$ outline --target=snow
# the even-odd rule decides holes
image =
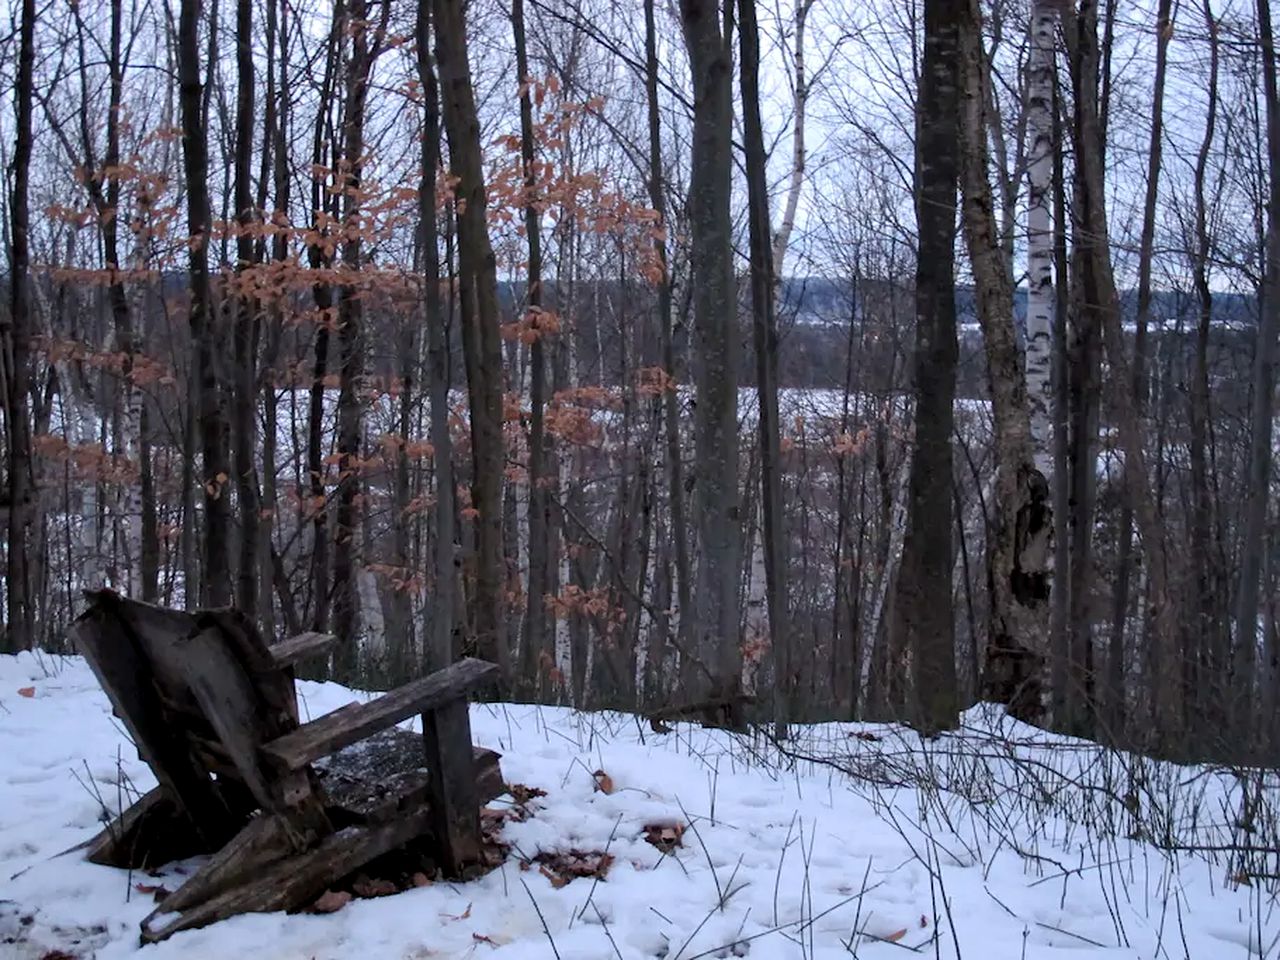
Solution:
[[[1104,778],[1146,783],[1139,801],[1145,821],[1178,823],[1205,845],[1223,841],[1232,829],[1235,781],[1213,771],[1144,764],[1094,747],[1022,728],[982,704],[966,713],[964,731],[927,743],[897,727],[841,724],[802,727],[788,750],[814,759],[792,762],[763,740],[681,725],[661,736],[633,717],[521,705],[474,705],[474,740],[501,752],[505,779],[546,790],[529,819],[502,828],[513,850],[505,865],[469,884],[438,883],[381,899],[355,900],[333,915],[244,915],[140,950],[137,924],[154,906],[132,883],[177,883],[176,867],[157,880],[86,863],[68,849],[95,833],[103,810],[153,785],[83,661],[21,655],[0,661],[0,959],[38,958],[57,948],[77,956],[167,958],[269,957],[273,960],[481,957],[516,960],[667,957],[870,958],[900,956],[904,946],[930,956],[992,958],[1275,957],[1280,922],[1264,889],[1230,884],[1228,867],[1128,840],[1125,807],[1105,801]],[[608,851],[616,859],[604,880],[577,879],[557,889],[536,865],[523,871],[518,862],[544,851]],[[304,715],[314,716],[365,696],[332,684],[300,683]],[[682,845],[666,856],[643,839],[647,824],[687,822]],[[595,790],[596,769],[612,778],[612,794]],[[1068,790],[1063,785],[1089,778],[1094,790]]]

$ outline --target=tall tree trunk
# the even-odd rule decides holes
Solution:
[[[463,342],[469,392],[472,445],[472,507],[476,512],[477,565],[473,625],[479,655],[498,664],[506,678],[510,673],[505,624],[505,566],[502,536],[502,484],[504,473],[503,400],[503,368],[499,327],[495,258],[486,229],[487,203],[479,138],[479,124],[470,72],[463,0],[434,0],[436,54],[443,95],[443,111],[458,208],[459,273]]]
[[[149,443],[143,435],[143,396],[133,381],[134,356],[137,345],[119,258],[119,219],[116,213],[120,204],[120,115],[122,108],[124,75],[123,40],[123,13],[121,0],[112,0],[109,55],[109,97],[107,123],[107,141],[103,173],[107,180],[103,224],[104,262],[111,274],[107,292],[118,349],[123,357],[120,386],[124,412],[125,449],[135,452],[140,465],[140,483],[136,486],[129,484],[125,493],[126,545],[130,571],[130,589],[155,595],[155,570],[144,558],[155,554],[155,544],[147,542],[148,532],[154,537],[154,516],[146,518],[148,499],[154,512]]]
[[[178,39],[178,62],[184,170],[186,183],[189,240],[190,325],[195,352],[194,372],[198,381],[199,427],[205,524],[200,536],[202,564],[200,598],[204,606],[226,606],[231,600],[229,465],[226,447],[227,425],[214,357],[216,320],[208,271],[208,247],[211,229],[208,182],[207,127],[204,123],[199,43],[199,0],[181,0]]]
[[[419,214],[423,262],[424,316],[428,345],[428,386],[430,397],[430,425],[436,493],[435,515],[434,574],[435,589],[426,657],[427,670],[442,669],[452,661],[457,585],[455,562],[455,486],[449,418],[449,357],[445,334],[445,317],[441,301],[438,245],[436,184],[440,151],[440,110],[437,80],[431,54],[431,2],[420,0],[417,15],[417,64],[423,99],[422,179],[419,190]]]
[[[666,389],[662,395],[668,501],[671,518],[670,536],[674,544],[674,552],[678,630],[682,639],[688,639],[692,623],[691,579],[679,421],[679,397],[674,389]],[[649,158],[648,185],[651,206],[666,226],[667,216],[664,164],[661,151],[660,106],[658,95],[658,63],[654,0],[645,0],[646,90]],[[657,288],[662,366],[674,383],[676,376],[673,322],[672,283],[667,257],[665,230],[654,234],[654,252],[662,273]]]
[[[1191,556],[1195,557],[1193,580],[1194,596],[1184,649],[1184,684],[1188,699],[1188,719],[1193,721],[1193,729],[1202,733],[1215,729],[1221,737],[1223,716],[1214,727],[1200,708],[1227,691],[1216,684],[1221,674],[1210,667],[1222,666],[1217,657],[1226,651],[1219,638],[1225,622],[1218,614],[1217,583],[1209,455],[1210,407],[1208,359],[1213,303],[1209,274],[1213,251],[1208,223],[1209,214],[1205,180],[1217,122],[1219,61],[1218,26],[1209,0],[1203,0],[1202,9],[1210,44],[1210,67],[1205,127],[1194,170],[1195,231],[1192,270],[1199,307],[1194,362],[1189,393],[1189,457],[1192,489]]]
[[[908,484],[907,523],[893,609],[894,648],[910,650],[914,690],[914,718],[920,729],[932,733],[957,726],[959,708],[954,647],[954,615],[952,601],[952,455],[953,411],[958,353],[954,270],[958,174],[959,28],[968,0],[927,0],[924,10],[924,45],[916,112],[916,203],[918,246],[915,292],[916,314],[915,371],[916,406],[914,443]]]
[[[1236,645],[1232,684],[1237,702],[1233,730],[1242,732],[1253,715],[1255,674],[1258,640],[1259,581],[1271,477],[1275,342],[1280,329],[1280,94],[1277,90],[1276,57],[1269,0],[1256,0],[1264,82],[1269,189],[1266,236],[1266,264],[1253,371],[1250,456],[1248,466],[1247,501],[1242,522],[1244,534],[1241,550],[1236,612]]]
[[[337,429],[338,488],[333,562],[334,630],[341,642],[334,657],[338,679],[350,681],[359,667],[360,601],[357,562],[360,543],[358,501],[364,481],[361,468],[364,403],[359,394],[364,371],[364,328],[363,301],[359,278],[363,254],[362,196],[365,113],[372,67],[380,51],[389,13],[389,0],[384,0],[377,24],[370,20],[367,0],[350,0],[349,23],[351,49],[344,103],[343,151],[336,181],[342,186],[344,239],[342,257],[345,279],[339,291],[338,320],[340,359]]]
[[[8,429],[8,451],[9,505],[6,578],[7,624],[2,649],[10,653],[30,648],[36,641],[35,598],[32,589],[32,573],[27,563],[28,539],[36,492],[28,402],[31,374],[30,341],[32,331],[29,268],[29,175],[33,143],[34,52],[35,0],[23,0],[19,32],[18,73],[15,90],[16,140],[10,208],[10,309],[5,328],[0,328],[0,344],[4,352],[5,417]]]
[[[1036,466],[1052,485],[1054,479],[1051,422],[1052,392],[1052,346],[1051,333],[1054,321],[1053,231],[1050,205],[1053,167],[1053,126],[1052,117],[1054,74],[1056,12],[1049,0],[1033,0],[1027,87],[1028,173],[1027,227],[1028,285],[1026,364],[1032,442]]]
[[[1096,0],[1084,0],[1069,36],[1077,49],[1072,51],[1076,106],[1077,214],[1083,250],[1081,291],[1089,308],[1095,310],[1112,374],[1115,419],[1126,464],[1127,483],[1147,559],[1149,610],[1154,635],[1151,646],[1158,675],[1155,680],[1156,735],[1164,746],[1177,745],[1182,723],[1178,620],[1169,589],[1168,562],[1164,533],[1147,480],[1148,475],[1141,427],[1131,389],[1131,368],[1124,349],[1119,301],[1110,260],[1104,184],[1103,143],[1099,118],[1097,12]]]
[[[302,517],[311,519],[312,547],[310,584],[312,599],[311,625],[313,630],[324,631],[328,625],[330,600],[328,504],[325,485],[326,451],[323,445],[324,403],[328,373],[331,331],[335,321],[332,288],[323,279],[312,285],[318,319],[313,347],[313,365],[308,408],[308,463],[309,495]],[[338,61],[341,32],[346,21],[344,0],[335,0],[318,107],[313,131],[312,148],[311,220],[317,235],[326,236],[331,232],[323,225],[331,215],[323,174],[326,146],[332,140],[327,129]],[[332,263],[332,255],[325,252],[321,239],[308,244],[308,264],[313,271],[327,271]],[[337,177],[336,145],[331,147],[333,175]]]
[[[526,43],[523,0],[512,0],[512,15],[518,76],[520,84],[521,151],[525,192],[524,216],[528,255],[525,307],[534,331],[529,353],[530,373],[530,428],[528,440],[528,583],[520,680],[542,701],[549,688],[550,671],[554,664],[554,652],[546,630],[546,596],[548,589],[549,542],[548,535],[550,500],[545,474],[550,455],[544,421],[547,381],[543,339],[550,330],[542,321],[542,264],[540,215],[529,70]]]
[[[240,519],[239,561],[236,584],[236,601],[241,612],[256,620],[258,603],[260,532],[260,507],[255,459],[257,447],[256,410],[257,378],[255,348],[257,337],[257,304],[242,276],[256,261],[256,246],[253,228],[257,218],[252,192],[252,170],[254,113],[253,0],[237,0],[236,36],[237,96],[235,143],[235,210],[239,228],[236,244],[237,270],[241,280],[235,297],[238,310],[234,334],[235,367],[233,417],[235,483]]]
[[[1055,290],[1055,322],[1052,328],[1053,374],[1054,480],[1052,485],[1054,501],[1054,568],[1051,601],[1052,684],[1054,693],[1053,716],[1059,724],[1065,720],[1068,682],[1067,665],[1069,654],[1070,564],[1068,540],[1068,520],[1070,500],[1068,485],[1069,431],[1068,424],[1069,402],[1068,385],[1069,381],[1067,331],[1069,308],[1068,286],[1067,213],[1064,154],[1065,140],[1062,116],[1062,101],[1055,59],[1053,94],[1053,135],[1054,255],[1057,284]]]
[[[757,377],[763,551],[770,630],[775,672],[774,708],[775,736],[785,739],[791,711],[792,666],[781,483],[781,458],[778,401],[778,340],[774,308],[775,280],[773,254],[770,244],[770,217],[759,87],[759,42],[754,0],[739,0],[740,65],[749,203],[749,230],[753,332]],[[803,173],[803,138],[798,149]],[[803,17],[798,15],[802,31]]]
[[[1139,250],[1137,308],[1132,387],[1135,415],[1141,417],[1147,403],[1147,341],[1151,309],[1151,279],[1154,247],[1155,221],[1163,148],[1163,107],[1169,43],[1173,31],[1172,0],[1160,0],[1157,18],[1157,37],[1155,71],[1151,102],[1152,118],[1142,224]],[[1130,594],[1133,542],[1133,504],[1127,479],[1119,517],[1116,583],[1109,645],[1106,705],[1106,722],[1112,738],[1123,737],[1126,722],[1125,697],[1125,636]]]
[[[278,402],[275,380],[283,336],[283,298],[272,301],[266,319],[267,326],[263,359],[264,422],[267,426],[262,439],[262,522],[259,528],[259,605],[266,636],[274,636],[276,632],[274,595],[273,530],[277,513],[276,483]],[[291,189],[289,155],[289,38],[286,0],[267,0],[268,85],[265,122],[269,148],[273,204],[272,223],[280,228],[288,224]],[[272,238],[271,257],[275,264],[283,264],[289,255],[289,239],[284,230],[277,230]],[[265,192],[267,175],[264,170],[261,190]],[[291,618],[286,617],[286,626],[292,631]],[[295,450],[295,456],[302,456],[302,450]]]
[[[736,705],[741,669],[739,641],[739,557],[741,550],[741,519],[739,515],[737,405],[737,306],[732,261],[732,226],[730,214],[732,158],[732,54],[726,26],[722,26],[720,5],[714,0],[680,0],[680,14],[693,78],[694,108],[689,196],[695,347],[695,521],[698,540],[693,639],[698,656],[715,664],[712,693]],[[736,714],[728,719],[735,724],[741,719]]]
[[[777,281],[782,278],[785,259],[796,218],[799,200],[804,182],[807,162],[806,123],[809,92],[805,58],[805,39],[807,18],[815,0],[795,0],[793,47],[792,56],[792,89],[793,107],[792,130],[792,155],[788,191],[779,228],[773,239],[772,252],[773,271]]]
[[[1049,570],[1052,512],[1048,486],[1034,462],[1025,373],[1014,327],[1012,282],[1005,262],[988,173],[989,166],[983,110],[983,58],[980,13],[977,0],[967,0],[959,17],[959,67],[960,182],[963,196],[962,220],[977,290],[978,315],[984,339],[995,427],[997,464],[995,529],[988,539],[988,558],[991,592],[991,619],[987,657],[987,695],[1008,705],[1014,716],[1036,723],[1043,719],[1047,692]]]

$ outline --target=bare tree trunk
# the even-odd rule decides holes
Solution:
[[[787,195],[779,228],[773,239],[772,259],[775,281],[782,278],[785,259],[796,218],[799,200],[805,178],[807,159],[805,135],[809,91],[805,60],[805,38],[807,17],[816,0],[795,0],[793,49],[792,56],[792,88],[793,107],[792,130],[792,158]]]
[[[694,312],[696,405],[695,418],[695,518],[699,550],[696,571],[694,644],[698,655],[716,664],[712,694],[733,705],[732,724],[740,723],[736,695],[740,684],[741,656],[739,645],[739,558],[741,547],[738,482],[736,294],[732,263],[732,226],[730,214],[732,159],[732,53],[726,26],[722,26],[720,5],[714,0],[680,0],[680,14],[693,78],[694,106],[689,201]]]
[[[959,27],[968,0],[929,0],[924,7],[924,45],[916,112],[917,233],[915,378],[916,398],[915,433],[907,495],[907,524],[890,628],[896,635],[890,646],[910,652],[914,692],[912,713],[920,729],[930,734],[957,726],[959,709],[954,646],[954,609],[952,603],[952,456],[953,410],[958,352],[955,301],[955,217],[958,177]]]
[[[1028,66],[1027,123],[1029,137],[1027,227],[1028,285],[1026,363],[1032,442],[1036,466],[1052,485],[1054,479],[1051,423],[1052,391],[1052,357],[1051,332],[1054,322],[1053,229],[1050,206],[1053,165],[1053,124],[1052,120],[1056,11],[1048,0],[1032,0],[1031,48]]]
[[[308,412],[308,461],[309,497],[301,514],[312,522],[312,539],[310,587],[312,600],[311,623],[313,630],[324,631],[328,628],[330,598],[328,506],[325,485],[326,450],[323,445],[324,405],[332,328],[335,322],[332,289],[324,280],[313,283],[313,294],[318,316],[313,349],[313,363]],[[311,206],[312,227],[319,234],[326,233],[323,224],[329,212],[323,173],[327,145],[332,139],[327,129],[338,61],[339,42],[345,18],[344,0],[336,0],[327,46],[325,67],[313,132]],[[313,271],[328,270],[333,260],[318,238],[308,245],[308,264]],[[332,145],[334,171],[337,175],[336,145]]]
[[[335,670],[340,680],[351,681],[359,667],[360,601],[358,558],[360,520],[356,503],[364,481],[360,465],[363,442],[363,402],[358,393],[364,373],[364,310],[358,278],[363,255],[361,211],[365,114],[371,70],[381,50],[389,14],[389,2],[384,0],[378,22],[370,21],[367,0],[351,0],[349,18],[351,49],[344,108],[344,146],[337,178],[343,189],[343,222],[346,239],[342,246],[343,271],[349,278],[339,289],[338,322],[340,357],[337,439],[337,454],[339,475],[333,562],[334,631],[342,642],[334,655]]]
[[[267,327],[262,365],[264,386],[264,421],[266,428],[262,440],[262,522],[259,527],[258,566],[260,574],[259,607],[266,636],[276,636],[276,617],[274,597],[273,531],[277,514],[276,469],[277,460],[278,402],[275,382],[283,335],[282,298],[271,303],[266,319]],[[285,0],[267,0],[268,85],[265,121],[273,194],[272,222],[278,226],[288,223],[291,188],[289,156],[289,56],[287,8]],[[272,239],[271,259],[277,264],[284,263],[289,253],[288,236],[282,230],[275,233]],[[261,191],[265,194],[268,171],[263,169]],[[303,451],[295,450],[295,456],[301,456]],[[286,616],[286,627],[293,628]]]
[[[479,655],[499,664],[505,678],[511,676],[505,628],[505,567],[502,536],[502,483],[504,474],[503,375],[496,283],[496,265],[485,222],[487,205],[479,138],[479,127],[468,59],[463,0],[434,0],[436,53],[443,94],[443,115],[449,143],[452,174],[459,179],[454,191],[458,201],[459,277],[464,351],[470,400],[473,474],[471,507],[477,512],[477,569],[473,621]]]
[[[751,296],[757,377],[763,552],[770,630],[775,672],[774,707],[775,736],[785,740],[791,711],[792,674],[781,481],[778,394],[778,342],[774,305],[775,281],[773,255],[770,245],[770,221],[766,164],[759,96],[759,43],[754,0],[739,0],[740,63],[750,215]],[[798,148],[799,168],[803,174],[803,134]],[[803,30],[803,15],[798,12],[799,29]]]
[[[422,178],[419,191],[419,214],[424,277],[424,319],[428,342],[428,387],[430,395],[430,433],[433,449],[436,501],[435,509],[436,535],[434,558],[435,593],[425,659],[427,670],[442,669],[452,661],[457,584],[455,562],[455,496],[448,400],[449,386],[449,360],[445,334],[445,318],[441,303],[437,221],[436,183],[440,151],[439,100],[437,80],[431,57],[431,3],[420,0],[417,17],[417,63],[424,105],[422,152]]]
[[[1226,717],[1218,717],[1216,727],[1210,725],[1211,718],[1201,711],[1215,693],[1227,692],[1216,685],[1221,674],[1214,667],[1224,666],[1219,660],[1229,646],[1219,638],[1227,622],[1218,615],[1217,581],[1214,562],[1213,513],[1209,471],[1210,405],[1208,355],[1212,319],[1213,295],[1209,281],[1210,262],[1214,254],[1208,226],[1208,205],[1205,187],[1209,157],[1214,143],[1218,106],[1219,51],[1217,22],[1209,0],[1203,0],[1202,9],[1210,44],[1210,67],[1205,127],[1194,170],[1195,246],[1192,256],[1192,272],[1199,306],[1194,365],[1189,393],[1189,455],[1192,491],[1191,556],[1195,557],[1193,580],[1194,596],[1183,653],[1186,664],[1183,678],[1188,700],[1188,718],[1201,734],[1215,729],[1221,737]]]
[[[668,498],[671,517],[670,535],[674,544],[677,626],[682,639],[687,639],[692,622],[691,579],[679,421],[679,397],[673,388],[662,393]],[[667,221],[666,196],[661,147],[657,46],[654,0],[645,0],[646,89],[649,159],[648,182],[650,203],[665,225]],[[676,379],[673,322],[672,283],[667,258],[665,231],[654,235],[654,251],[662,273],[657,289],[662,365],[668,377]]]
[[[1056,321],[1052,328],[1053,372],[1054,480],[1054,567],[1051,608],[1053,716],[1059,724],[1065,720],[1068,687],[1067,670],[1069,651],[1070,565],[1068,539],[1068,520],[1070,501],[1067,471],[1069,455],[1069,379],[1067,333],[1069,306],[1068,294],[1067,211],[1064,163],[1065,141],[1062,119],[1062,106],[1055,62],[1053,93],[1053,131],[1054,255],[1057,278],[1055,313]]]
[[[988,154],[983,113],[983,63],[980,13],[977,0],[968,0],[962,13],[959,34],[960,64],[959,124],[960,128],[960,180],[963,196],[962,220],[977,290],[978,314],[985,346],[996,436],[997,471],[995,532],[987,542],[992,595],[987,678],[988,696],[1005,703],[1018,718],[1038,723],[1044,717],[1048,658],[1049,549],[1052,529],[1052,509],[1047,482],[1034,463],[1025,372],[1014,328],[1012,283],[1001,244],[988,175]]]
[[[1259,581],[1271,477],[1275,343],[1280,327],[1280,102],[1276,77],[1276,58],[1269,0],[1256,0],[1265,94],[1269,191],[1266,237],[1266,267],[1254,360],[1250,458],[1248,466],[1248,496],[1242,521],[1244,536],[1240,556],[1240,573],[1236,613],[1236,646],[1232,685],[1238,702],[1232,729],[1241,732],[1253,715],[1255,674],[1258,640]]]
[[[1087,245],[1084,262],[1089,274],[1081,285],[1088,304],[1096,307],[1107,356],[1113,375],[1115,414],[1121,446],[1125,456],[1127,481],[1148,562],[1149,612],[1154,631],[1153,648],[1157,671],[1155,695],[1157,736],[1163,745],[1176,746],[1181,731],[1182,713],[1177,617],[1169,590],[1168,561],[1164,534],[1147,481],[1147,467],[1141,428],[1131,390],[1131,372],[1123,341],[1119,303],[1110,261],[1104,186],[1103,156],[1097,87],[1097,6],[1095,0],[1083,0],[1074,28],[1073,72],[1076,91],[1076,154],[1079,171],[1078,220],[1085,235],[1076,241]]]
[[[260,508],[255,460],[257,444],[256,413],[257,374],[256,370],[257,304],[242,282],[235,299],[238,307],[234,337],[235,371],[234,396],[235,482],[240,518],[239,561],[236,585],[236,601],[240,610],[252,619],[257,617],[259,576],[258,567]],[[253,0],[237,0],[236,43],[237,76],[238,80],[235,143],[235,210],[239,228],[236,244],[237,271],[241,276],[256,260],[253,226],[258,219],[253,200],[251,175],[254,115]]]
[[[528,251],[526,309],[535,329],[529,351],[530,375],[530,428],[528,442],[528,584],[520,680],[542,701],[549,689],[550,670],[554,665],[554,650],[549,642],[546,627],[546,597],[548,585],[549,542],[548,537],[550,502],[545,474],[551,454],[544,425],[544,411],[547,383],[543,339],[548,333],[541,325],[543,292],[542,285],[541,219],[537,204],[538,192],[529,69],[526,48],[523,0],[512,0],[512,16],[517,66],[520,84],[521,153],[526,193],[524,211],[526,239]]]
[[[229,463],[225,443],[227,428],[214,357],[216,320],[208,271],[208,247],[211,228],[208,184],[207,127],[204,123],[199,45],[199,0],[181,0],[178,42],[178,69],[189,233],[189,264],[191,296],[190,325],[195,351],[194,373],[198,381],[199,424],[205,525],[200,539],[202,562],[200,598],[205,606],[226,606],[231,600]]]
[[[1160,0],[1157,18],[1157,39],[1154,83],[1151,101],[1152,119],[1143,217],[1139,251],[1137,309],[1132,388],[1135,413],[1140,418],[1147,402],[1146,370],[1147,366],[1147,340],[1151,308],[1151,277],[1154,246],[1155,220],[1163,146],[1163,111],[1168,45],[1173,30],[1172,0]],[[1117,738],[1123,735],[1126,722],[1124,665],[1125,633],[1129,602],[1129,587],[1133,541],[1133,501],[1128,492],[1131,484],[1126,480],[1119,521],[1119,544],[1117,550],[1117,573],[1109,649],[1106,717],[1111,737]]]
[[[31,373],[30,342],[32,327],[29,270],[29,175],[33,143],[34,50],[35,0],[22,0],[19,34],[18,73],[15,91],[16,117],[16,146],[13,158],[13,176],[10,200],[10,312],[4,327],[0,327],[0,345],[4,352],[5,417],[8,429],[8,520],[6,590],[8,620],[2,650],[9,653],[30,648],[36,641],[35,600],[32,590],[32,574],[27,564],[28,540],[36,491],[28,403]]]

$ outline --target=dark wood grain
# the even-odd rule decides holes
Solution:
[[[282,667],[290,667],[309,657],[327,655],[338,642],[338,637],[331,634],[312,632],[306,632],[271,645],[269,650],[276,664]]]
[[[153,683],[149,660],[118,618],[106,606],[95,604],[73,624],[69,635],[76,649],[85,657],[138,750],[140,758],[148,763],[161,786],[186,815],[194,832],[213,850],[238,826],[229,822],[232,815],[203,766],[196,759],[180,728],[170,723]]]
[[[250,880],[182,911],[171,911],[165,902],[142,923],[142,941],[149,943],[160,941],[179,931],[202,926],[242,913],[300,909],[310,903],[331,884],[376,858],[427,832],[431,821],[426,811],[420,810],[387,823],[372,827],[349,827],[327,837],[314,849],[301,854],[284,858],[261,870]]]
[[[443,868],[448,875],[461,876],[466,866],[480,860],[479,798],[477,794],[467,701],[455,700],[423,714],[423,739],[429,773],[428,792],[432,829],[439,847]]]
[[[347,705],[300,727],[295,731],[264,745],[262,749],[266,755],[286,769],[299,769],[309,763],[418,714],[428,712],[450,701],[465,698],[469,692],[498,677],[497,665],[468,657],[430,675],[396,689],[368,703]]]

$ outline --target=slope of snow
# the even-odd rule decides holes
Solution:
[[[660,736],[628,717],[516,705],[474,706],[475,741],[500,751],[506,780],[546,789],[529,819],[503,827],[513,852],[504,865],[471,884],[438,883],[385,898],[353,901],[334,915],[246,915],[139,950],[138,923],[154,906],[133,885],[181,882],[175,866],[165,881],[84,863],[76,852],[58,855],[94,834],[105,811],[153,784],[82,660],[0,656],[0,958],[39,958],[56,949],[83,957],[204,958],[262,957],[271,960],[492,957],[502,960],[731,957],[798,958],[899,957],[905,947],[927,956],[983,958],[1218,958],[1275,956],[1280,920],[1262,889],[1230,884],[1226,867],[1173,855],[1128,839],[1103,840],[1076,821],[1102,810],[1072,805],[1047,777],[1051,738],[1011,741],[992,711],[978,707],[965,716],[974,730],[925,745],[898,728],[830,724],[802,729],[794,749],[825,761],[789,762],[763,742],[685,726]],[[577,879],[559,889],[535,866],[521,870],[520,859],[568,849],[609,853],[615,858],[605,880]],[[301,683],[304,712],[311,717],[364,696],[332,684]],[[666,856],[643,839],[647,824],[687,822],[682,845]],[[1065,779],[1096,768],[1098,752],[1062,741],[1055,746],[1070,757],[1053,768]],[[1231,786],[1205,774],[1197,803],[1228,809]],[[613,793],[595,790],[595,770],[609,774]],[[921,768],[950,790],[920,785]]]

